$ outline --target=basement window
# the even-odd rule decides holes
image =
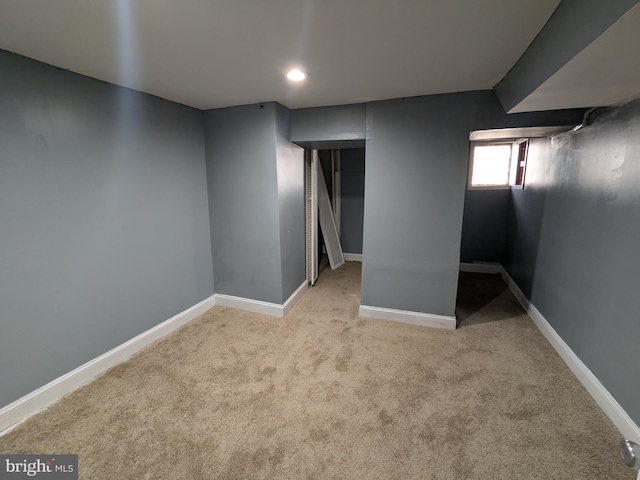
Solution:
[[[509,188],[510,171],[512,152],[512,143],[492,143],[472,142],[471,146],[470,171],[470,188]]]
[[[496,189],[523,188],[524,184],[528,143],[527,138],[515,141],[491,142],[471,142],[469,169],[469,189]]]

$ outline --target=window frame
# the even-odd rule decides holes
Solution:
[[[512,152],[513,162],[512,168],[513,170],[513,175],[510,181],[511,188],[517,190],[525,189],[527,161],[529,152],[529,138],[522,138],[515,141]]]
[[[470,141],[469,163],[467,185],[467,190],[508,190],[512,188],[511,179],[512,169],[514,165],[514,140],[507,140],[505,141]],[[475,146],[500,146],[502,145],[508,145],[511,149],[510,154],[511,158],[509,164],[507,175],[507,184],[482,185],[473,185],[472,182],[474,162],[475,150]]]

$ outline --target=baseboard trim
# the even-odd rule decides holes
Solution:
[[[215,301],[216,305],[221,306],[238,309],[255,313],[263,314],[275,317],[281,318],[285,316],[305,292],[308,287],[308,282],[305,280],[287,300],[283,305],[278,304],[240,297],[223,294],[215,294]]]
[[[0,409],[0,435],[7,433],[24,420],[47,407],[67,394],[88,383],[100,374],[112,367],[126,360],[139,351],[156,341],[166,336],[215,306],[215,296],[211,296],[186,310],[107,352]]]
[[[456,319],[455,317],[400,310],[391,309],[371,306],[361,305],[359,309],[359,316],[364,317],[373,318],[416,325],[454,330],[456,327]]]
[[[285,316],[293,307],[304,294],[308,288],[309,284],[306,279],[292,294],[285,302],[283,305],[283,316]]]
[[[362,254],[350,253],[343,253],[346,262],[347,261],[362,262]]]
[[[501,273],[503,279],[525,311],[543,335],[571,370],[580,382],[602,410],[625,438],[640,444],[640,428],[631,418],[599,380],[565,342],[533,304],[528,299],[503,267]]]
[[[459,271],[463,272],[480,273],[497,274],[502,272],[502,266],[498,263],[477,263],[460,263]]]
[[[262,314],[278,317],[283,317],[283,305],[251,299],[223,294],[215,294],[216,305]]]

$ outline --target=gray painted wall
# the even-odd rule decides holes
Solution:
[[[285,302],[290,296],[306,279],[306,243],[304,181],[304,149],[290,143],[290,110],[276,103],[275,109],[276,115],[276,140],[277,174],[279,213],[282,280],[282,299],[280,303]]]
[[[64,71],[5,51],[0,52],[0,242],[0,407],[9,403],[158,324],[214,293],[205,174],[202,114],[196,110]]]
[[[640,270],[640,153],[640,100],[624,107],[597,112],[594,124],[570,135],[554,139],[528,159],[527,188],[521,192],[515,192],[511,227],[517,231],[509,240],[510,257],[506,267],[519,284],[530,285],[530,299],[564,340],[613,395],[636,423],[640,423],[640,374],[638,368],[638,341],[640,337],[638,274]],[[526,212],[532,212],[536,218],[531,222],[526,219]],[[535,175],[529,176],[530,168],[535,168]]]
[[[356,149],[341,149],[340,154],[340,182],[341,204],[340,233],[342,249],[347,253],[361,254],[363,238],[364,204],[365,155],[365,148]]]
[[[508,210],[510,199],[510,190],[467,190],[465,195],[460,257],[461,262],[471,263],[475,261],[484,262],[502,262],[506,242]]]
[[[548,172],[545,159],[549,158],[551,141],[547,139],[531,139],[529,145],[527,157],[526,185],[524,190],[513,190],[509,200],[506,243],[505,247],[504,264],[512,277],[526,296],[531,299],[535,267],[537,260],[539,241],[548,182]]]
[[[565,125],[580,121],[582,111],[547,112],[507,115],[492,91],[481,91],[394,100],[367,104],[367,128],[362,293],[362,304],[373,306],[450,316],[454,316],[459,261],[470,130],[542,125]]]
[[[364,305],[444,315],[454,315],[457,282],[469,129],[465,124],[473,104],[466,102],[463,96],[434,96],[372,103],[367,108],[367,130],[364,232],[361,303]]]
[[[205,132],[207,179],[209,190],[209,205],[211,232],[211,244],[216,292],[245,298],[282,304],[282,272],[276,151],[276,103],[266,103],[205,111]]]
[[[366,104],[361,104],[299,109],[291,111],[291,141],[309,148],[321,149],[363,147],[362,142],[365,138]],[[354,144],[354,140],[360,142]]]

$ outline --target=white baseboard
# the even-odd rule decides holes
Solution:
[[[216,304],[218,306],[222,306],[277,317],[283,317],[283,306],[278,304],[239,297],[222,294],[215,294]]]
[[[306,279],[293,293],[286,301],[283,305],[283,316],[287,314],[304,294],[308,288],[309,284]]]
[[[501,275],[518,301],[540,331],[552,346],[603,411],[625,438],[640,444],[640,428],[631,418],[599,380],[569,347],[543,316],[524,294],[503,267]]]
[[[283,305],[240,297],[221,294],[215,294],[215,299],[216,305],[228,307],[281,318],[289,311],[304,293],[309,285],[306,279],[287,300]]]
[[[67,394],[88,383],[93,379],[110,368],[126,360],[136,353],[152,343],[164,337],[210,309],[215,305],[215,297],[211,296],[186,310],[96,358],[45,385],[4,407],[0,411],[0,435],[6,433],[30,416],[44,409]]]
[[[502,272],[502,266],[498,263],[487,263],[476,262],[472,263],[460,263],[459,271],[463,272],[480,273],[496,274]]]
[[[455,330],[456,326],[456,318],[454,317],[400,310],[361,305],[359,309],[359,316],[364,317],[373,318],[415,325]]]
[[[349,261],[362,262],[362,254],[350,253],[343,253],[345,260],[345,261]]]

